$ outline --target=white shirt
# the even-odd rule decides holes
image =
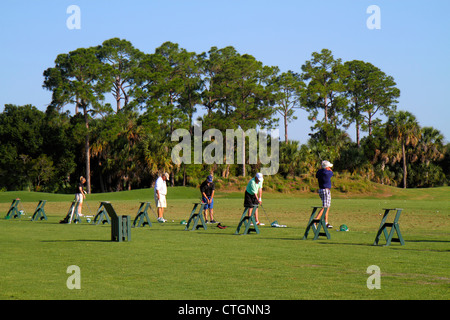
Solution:
[[[166,181],[163,180],[162,177],[158,177],[158,179],[156,181],[154,189],[156,195],[156,191],[159,191],[159,194],[162,195],[166,195],[167,193],[167,186]]]

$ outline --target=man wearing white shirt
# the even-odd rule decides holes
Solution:
[[[158,219],[157,217],[158,222],[163,222],[161,223],[168,221],[163,218],[164,209],[167,206],[166,201],[167,187],[166,180],[170,178],[168,173],[165,173],[157,178],[154,189],[155,199],[158,215]]]

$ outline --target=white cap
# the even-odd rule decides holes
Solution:
[[[329,168],[333,167],[333,164],[326,160],[324,161],[322,161],[322,168],[326,168],[331,167]]]
[[[257,179],[261,181],[263,181],[263,175],[261,173],[257,173],[256,176]]]

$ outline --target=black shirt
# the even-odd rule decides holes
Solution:
[[[212,195],[213,190],[215,190],[215,187],[214,182],[209,183],[209,186],[208,183],[206,180],[201,184],[200,189],[202,196],[204,192],[208,198],[209,197]]]
[[[80,192],[80,187],[82,191],[83,189],[83,185],[80,181],[80,183],[78,183],[77,188],[75,193],[78,194],[82,194],[81,190]]]

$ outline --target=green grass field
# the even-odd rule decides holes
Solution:
[[[372,299],[408,299],[433,300],[450,298],[450,219],[450,188],[404,190],[388,188],[371,196],[333,193],[330,221],[335,228],[330,230],[331,239],[301,240],[313,205],[321,205],[318,196],[312,193],[265,193],[263,203],[269,218],[260,211],[260,220],[266,224],[260,234],[234,235],[243,209],[242,193],[217,193],[215,204],[216,219],[229,228],[222,230],[210,224],[207,230],[186,231],[179,221],[188,219],[193,203],[199,199],[197,189],[177,187],[169,190],[165,224],[158,224],[153,214],[149,212],[153,227],[132,228],[130,242],[110,242],[110,225],[93,225],[87,223],[64,225],[58,223],[68,212],[73,196],[23,192],[0,192],[0,289],[0,299],[71,299],[94,299],[223,300]],[[119,215],[130,215],[133,220],[142,201],[153,201],[152,189],[89,195],[83,210],[83,214],[95,214],[100,201],[110,201]],[[372,245],[382,217],[382,208],[399,207],[404,209],[399,223],[406,245],[392,243],[389,247]],[[367,267],[377,265],[381,272],[381,288],[369,290],[367,286]],[[20,197],[22,208],[28,214],[18,219],[4,220],[12,199]],[[66,282],[70,275],[66,269],[73,264],[80,268],[81,289],[68,289]],[[40,198],[48,201],[45,208],[49,221],[30,222],[30,218]],[[288,228],[271,228],[269,224],[274,219]],[[349,232],[336,232],[340,224],[347,224]]]

